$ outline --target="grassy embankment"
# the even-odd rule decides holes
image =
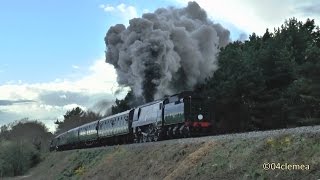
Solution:
[[[226,139],[209,142],[191,142],[177,143],[170,141],[170,143],[161,142],[144,145],[129,145],[104,148],[76,150],[61,152],[50,153],[46,159],[35,168],[30,171],[29,176],[22,178],[26,179],[97,179],[191,179],[320,179],[320,134],[306,134],[300,135],[286,134],[281,136],[244,139]],[[272,162],[284,164],[300,164],[309,165],[310,170],[264,170],[262,164],[266,162],[272,163]]]

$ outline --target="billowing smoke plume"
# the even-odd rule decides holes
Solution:
[[[209,20],[205,11],[195,2],[189,2],[187,7],[182,9],[170,8],[166,9],[162,8],[158,9],[153,13],[144,14],[141,18],[130,19],[128,28],[121,24],[117,24],[109,29],[105,38],[107,48],[106,55],[106,62],[112,64],[116,69],[118,76],[117,80],[119,84],[131,87],[136,96],[143,96],[145,101],[148,102],[156,98],[160,98],[164,95],[169,95],[186,90],[192,90],[195,85],[203,82],[208,77],[212,76],[214,71],[218,68],[216,58],[220,48],[226,45],[229,41],[229,31],[223,28],[220,24],[216,24]]]

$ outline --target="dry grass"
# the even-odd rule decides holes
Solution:
[[[191,141],[189,143],[177,141],[133,145],[117,146],[93,149],[75,150],[63,152],[57,152],[48,154],[47,158],[29,173],[30,176],[20,177],[15,179],[50,180],[89,179],[106,180],[122,179],[139,180],[148,179],[152,180],[163,179],[242,179],[320,179],[320,137],[319,133],[297,135],[293,134],[284,134],[271,137],[259,137],[247,139],[222,139],[204,143]],[[295,170],[271,170],[267,171],[262,168],[263,162],[295,163],[306,164],[310,164],[310,170],[303,171]]]

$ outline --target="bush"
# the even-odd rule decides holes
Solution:
[[[34,146],[29,143],[23,141],[17,142],[7,141],[3,141],[1,142],[0,143],[0,177],[11,176],[15,176],[24,174],[26,171],[35,165],[40,161],[40,155],[39,151],[34,148]]]

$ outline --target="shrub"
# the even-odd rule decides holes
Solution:
[[[0,177],[11,176],[15,176],[24,174],[26,171],[35,165],[40,161],[40,155],[39,151],[34,148],[34,146],[29,143],[22,141],[17,142],[7,141],[3,141],[1,142],[0,143]]]

